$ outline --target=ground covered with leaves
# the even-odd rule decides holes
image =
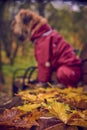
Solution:
[[[43,130],[44,126],[41,128],[42,125],[39,124],[41,124],[41,120],[45,119],[54,119],[54,121],[50,120],[53,122],[57,122],[53,124],[55,124],[62,123],[62,127],[64,124],[64,128],[67,125],[73,129],[71,130],[78,130],[78,127],[82,127],[82,128],[86,127],[87,129],[87,92],[82,90],[84,89],[81,87],[74,89],[76,88],[69,88],[61,89],[57,87],[52,87],[52,86],[48,88],[38,87],[40,88],[34,88],[24,91],[19,92],[16,96],[16,100],[12,99],[13,101],[10,102],[9,100],[7,110],[4,103],[3,111],[0,115],[0,126],[4,126],[15,127],[15,129],[22,128],[26,129],[30,129],[34,126],[39,129],[36,130]],[[63,129],[65,130],[65,128]],[[11,104],[12,103],[14,104]]]

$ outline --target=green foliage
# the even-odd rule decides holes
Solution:
[[[10,87],[12,86],[12,79],[14,75],[14,73],[17,69],[22,68],[26,69],[27,68],[30,66],[32,66],[36,65],[36,61],[34,55],[34,51],[33,44],[28,44],[30,43],[26,44],[24,50],[23,54],[18,53],[15,59],[15,61],[13,65],[12,65],[5,63],[3,65],[3,71],[6,81],[6,85]],[[5,58],[4,54],[3,52],[4,60],[5,62],[6,60],[6,56]],[[24,71],[20,71],[20,75],[24,73]]]

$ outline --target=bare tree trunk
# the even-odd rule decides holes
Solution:
[[[0,83],[4,84],[5,83],[4,76],[2,70],[2,60],[1,47],[1,41],[0,44]]]
[[[40,15],[44,17],[45,15],[44,11],[46,6],[46,4],[44,3],[40,4],[42,3],[38,3],[38,10]]]
[[[12,55],[10,55],[10,65],[13,65],[14,64],[14,60],[17,54],[18,48],[19,50],[19,45],[17,41],[16,46],[16,47]]]
[[[5,83],[5,81],[2,69],[2,55],[1,50],[2,52],[2,46],[1,48],[2,44],[2,36],[1,38],[2,34],[1,36],[2,32],[2,19],[4,7],[4,5],[3,1],[0,1],[0,83],[3,84]]]

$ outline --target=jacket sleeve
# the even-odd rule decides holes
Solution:
[[[38,81],[41,82],[50,82],[51,80],[51,72],[52,70],[51,69],[50,62],[46,62],[45,64],[38,64]]]

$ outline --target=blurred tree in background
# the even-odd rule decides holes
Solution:
[[[24,62],[27,61],[26,66],[28,66],[36,63],[32,60],[36,60],[35,59],[31,57],[34,57],[33,44],[27,44],[23,45],[17,41],[16,41],[12,35],[10,28],[10,25],[11,21],[17,12],[22,8],[27,8],[33,10],[37,12],[41,15],[47,18],[50,25],[54,28],[58,30],[60,34],[64,36],[65,38],[74,48],[79,49],[81,50],[83,45],[83,44],[87,42],[87,37],[86,39],[87,33],[87,6],[76,6],[80,9],[77,11],[73,11],[71,7],[72,7],[72,3],[69,7],[65,5],[63,7],[61,6],[58,10],[58,8],[53,5],[53,1],[56,1],[54,0],[24,0],[20,1],[10,0],[6,0],[4,1],[0,1],[0,28],[1,26],[0,31],[0,83],[4,83],[5,79],[4,80],[5,73],[7,66],[5,65],[9,65],[11,69],[16,65],[17,68],[18,66],[18,58],[20,54],[22,58],[19,59],[23,60],[24,57],[25,60]],[[14,68],[10,73],[14,74],[13,73]],[[25,59],[27,56],[28,58],[28,60]],[[23,66],[23,63],[22,62],[21,67]],[[58,3],[56,3],[56,5],[57,7]],[[4,76],[3,74],[4,71]],[[20,67],[20,64],[19,65]]]

